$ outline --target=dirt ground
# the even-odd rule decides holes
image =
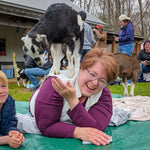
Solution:
[[[11,78],[13,79],[8,79],[8,83],[11,84],[17,84],[17,79],[15,78]],[[21,84],[21,81],[20,82]]]
[[[30,89],[24,88],[22,87],[17,91],[21,93],[26,93],[30,92]]]
[[[24,88],[26,87],[21,87],[19,90],[19,92],[25,93],[30,92],[30,89]],[[13,79],[8,79],[8,84],[17,84],[17,79],[15,78],[11,78]],[[21,86],[22,82],[23,83],[21,78],[19,82]]]

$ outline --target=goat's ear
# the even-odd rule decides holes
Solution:
[[[37,36],[36,41],[39,42],[43,41],[43,40],[47,41],[47,36],[43,34],[37,34]]]
[[[25,41],[25,37],[22,37],[21,39],[24,43]]]

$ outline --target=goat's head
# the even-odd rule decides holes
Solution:
[[[45,50],[47,49],[47,44],[48,44],[46,35],[41,34],[29,35],[27,34],[26,36],[21,38],[24,43],[23,50],[25,53],[26,54],[32,57],[37,65],[42,66],[44,63]]]

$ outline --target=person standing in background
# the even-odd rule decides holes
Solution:
[[[127,15],[121,15],[119,18],[121,26],[121,30],[119,34],[119,37],[115,37],[115,41],[119,43],[119,47],[120,53],[128,54],[128,55],[132,56],[132,55],[134,48],[134,26],[132,22],[131,23],[131,18],[126,16]]]
[[[81,17],[83,22],[84,34],[84,42],[82,50],[81,62],[83,58],[86,53],[96,45],[96,40],[95,42],[93,31],[90,25],[85,22],[87,16],[86,12],[82,11],[80,11],[79,14]]]
[[[101,24],[99,24],[96,26],[95,27],[93,30],[94,34],[94,38],[96,41],[96,46],[100,48],[106,48],[107,42],[107,33],[103,31],[103,25]]]

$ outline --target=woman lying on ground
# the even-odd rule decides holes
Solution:
[[[8,81],[6,76],[1,70],[0,72],[0,145],[4,145],[8,144],[11,148],[16,148],[20,147],[24,140],[24,137],[22,133],[21,134],[17,128],[17,120],[15,116],[15,101],[8,93]]]
[[[108,88],[106,87],[108,83],[112,82],[116,79],[118,72],[118,64],[112,53],[107,51],[103,49],[96,48],[89,51],[85,56],[81,63],[79,72],[77,74],[74,78],[64,82],[64,80],[58,76],[49,76],[45,81],[41,87],[37,96],[35,100],[35,106],[34,110],[36,122],[39,129],[44,136],[52,137],[67,138],[75,138],[83,140],[88,141],[96,145],[105,145],[109,143],[110,136],[106,135],[103,131],[108,125],[110,121],[112,114],[112,101],[111,94]],[[34,107],[30,105],[30,111]],[[30,103],[32,103],[33,93]]]

